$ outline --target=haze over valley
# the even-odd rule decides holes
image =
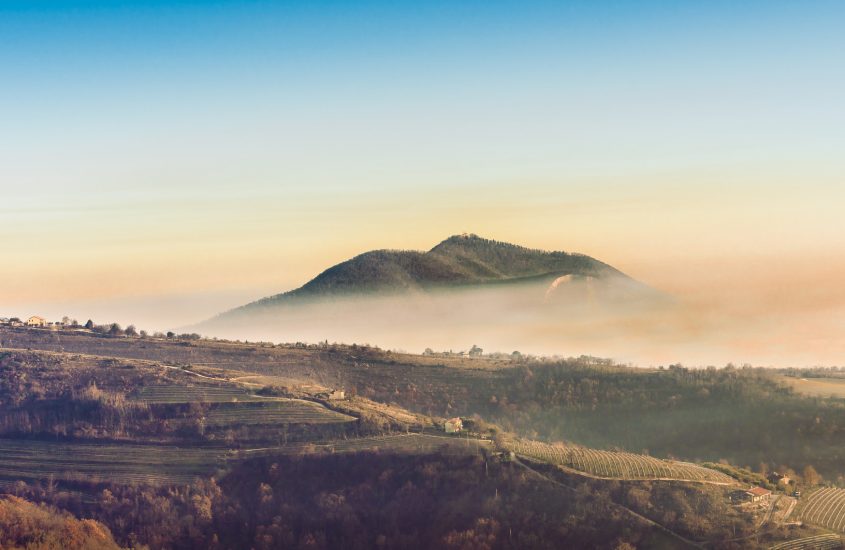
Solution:
[[[704,304],[678,298],[633,279],[611,266],[586,255],[534,250],[469,234],[453,235],[427,252],[380,250],[364,253],[330,268],[298,289],[256,300],[184,329],[212,336],[247,340],[361,343],[378,342],[380,346],[419,353],[426,349],[442,351],[467,351],[473,344],[489,351],[571,356],[594,355],[645,366],[681,362],[695,367],[732,362],[792,366],[822,363],[843,344],[838,339],[825,342],[825,332],[816,333],[816,345],[809,349],[788,334],[797,323],[819,323],[812,313],[798,318],[792,310],[787,326],[777,315],[756,316],[747,310],[751,304],[726,290],[725,304]],[[835,309],[825,316],[833,329],[841,312]]]

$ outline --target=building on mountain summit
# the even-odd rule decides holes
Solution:
[[[31,316],[26,320],[26,325],[32,327],[46,327],[48,324],[47,320],[39,316]]]
[[[461,431],[463,427],[461,418],[456,417],[445,421],[444,425],[444,429],[446,433],[457,433]]]

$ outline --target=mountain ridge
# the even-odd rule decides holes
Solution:
[[[427,251],[381,249],[368,251],[326,269],[299,288],[266,297],[219,314],[213,320],[309,298],[350,296],[382,292],[422,292],[435,289],[527,281],[527,280],[568,276],[583,278],[634,280],[615,268],[585,254],[535,249],[465,233],[449,237]]]

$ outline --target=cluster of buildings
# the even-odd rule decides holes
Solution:
[[[25,319],[21,319],[17,317],[0,317],[0,326],[22,327],[41,328],[59,329],[64,328],[83,328],[76,320],[72,320],[68,317],[63,317],[61,321],[50,321],[43,317],[35,315]]]
[[[10,326],[24,326],[41,328],[60,327],[66,326],[67,323],[63,321],[59,322],[48,321],[47,319],[39,316],[32,316],[24,320],[15,317],[9,318],[0,318],[0,324]]]

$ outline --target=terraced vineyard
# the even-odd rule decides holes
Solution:
[[[154,385],[141,388],[134,397],[135,400],[151,404],[173,404],[197,402],[212,403],[255,402],[263,402],[275,400],[274,398],[268,398],[254,395],[241,388],[230,386],[191,386],[169,385]]]
[[[94,483],[107,482],[122,484],[148,484],[152,485],[188,483],[199,477],[211,475],[231,461],[256,456],[280,454],[333,453],[351,453],[365,451],[378,451],[408,453],[435,452],[476,453],[481,447],[489,447],[491,442],[421,434],[400,434],[396,435],[328,441],[317,443],[299,443],[278,447],[248,450],[237,452],[211,448],[181,448],[165,446],[74,443],[58,443],[28,440],[0,439],[0,488],[9,488],[18,480],[30,482],[49,480]]]
[[[210,475],[225,462],[228,452],[218,449],[184,448],[138,445],[69,444],[37,441],[0,439],[0,480],[8,484],[18,480],[43,482],[51,477],[58,481],[102,482],[152,484],[188,483],[198,476]]]
[[[823,488],[815,491],[806,496],[796,512],[797,517],[806,522],[841,532],[845,532],[845,489],[831,488]]]
[[[343,423],[355,421],[355,417],[340,413],[329,409],[319,404],[306,401],[285,399],[259,403],[254,402],[242,403],[222,403],[212,408],[206,416],[207,426],[299,424],[324,424]]]
[[[334,411],[316,403],[303,400],[257,396],[235,386],[197,386],[158,385],[141,388],[133,399],[150,404],[178,404],[196,402],[208,403],[212,405],[205,419],[208,426],[229,426],[295,424],[323,424],[342,423],[354,421],[355,417]]]
[[[378,451],[402,453],[424,453],[438,451],[461,453],[476,453],[482,448],[489,448],[493,444],[489,441],[411,433],[407,434],[389,435],[310,443],[303,443],[291,444],[280,447],[257,449],[242,451],[240,456],[245,457],[279,454],[298,454],[318,452],[337,453],[350,453],[366,451]]]
[[[511,440],[506,443],[507,448],[517,454],[580,471],[597,477],[617,479],[667,479],[716,483],[728,485],[736,481],[722,473],[692,463],[657,459],[649,456],[624,452],[604,451],[575,446],[552,445],[536,441],[524,440]]]
[[[823,534],[789,541],[770,547],[770,550],[828,550],[839,549],[843,547],[841,536],[831,533]]]

